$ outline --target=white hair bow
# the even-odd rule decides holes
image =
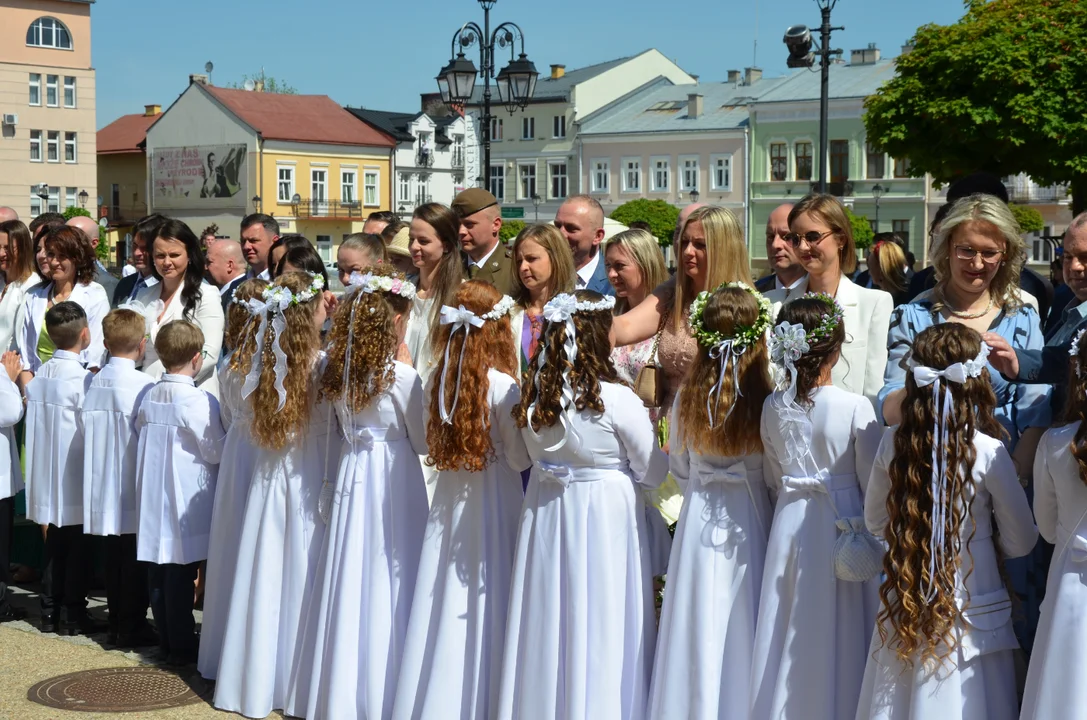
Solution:
[[[485,321],[463,305],[456,308],[444,305],[440,309],[439,324],[444,325],[451,325],[450,334],[445,346],[443,370],[439,390],[439,414],[443,424],[451,424],[458,400],[461,381],[461,375],[468,337],[472,328],[482,328]],[[449,373],[449,348],[454,334],[463,328],[465,335],[461,349],[457,367],[456,383],[452,405],[449,409],[445,408],[446,388],[446,379]]]

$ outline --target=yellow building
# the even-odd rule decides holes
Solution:
[[[123,241],[137,220],[148,214],[147,191],[147,171],[145,143],[147,129],[161,114],[161,105],[146,105],[144,113],[124,115],[97,132],[97,182],[101,195],[100,217],[106,219],[108,226],[108,240],[113,254],[113,262],[119,266],[124,265],[129,247]]]
[[[147,129],[146,148],[150,210],[186,221],[195,232],[215,223],[221,236],[239,238],[241,218],[252,212],[264,212],[278,219],[283,233],[300,233],[312,240],[327,263],[334,259],[336,247],[345,235],[360,230],[366,217],[372,212],[391,209],[391,157],[396,140],[358,120],[327,96],[280,94],[221,88],[208,85],[202,76],[192,76],[188,89]]]

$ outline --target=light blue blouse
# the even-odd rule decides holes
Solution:
[[[997,399],[994,415],[1010,436],[1003,440],[1009,452],[1013,450],[1020,434],[1030,427],[1048,428],[1051,423],[1050,396],[1052,386],[1039,384],[1009,383],[989,364],[991,383]],[[878,415],[882,418],[882,404],[889,394],[904,387],[913,340],[920,332],[944,320],[933,308],[931,299],[919,299],[895,308],[891,316],[888,338],[888,361],[884,378],[884,386],[878,395]],[[1045,344],[1037,312],[1029,305],[1016,310],[1002,312],[994,321],[989,330],[1007,339],[1014,349],[1040,350]]]

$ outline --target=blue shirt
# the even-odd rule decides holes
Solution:
[[[1013,450],[1020,433],[1031,427],[1049,428],[1051,422],[1050,399],[1051,389],[1049,385],[1010,383],[989,364],[991,384],[998,401],[993,414],[1010,436],[1004,441],[1009,451]],[[884,386],[878,395],[879,415],[882,418],[882,404],[889,394],[904,387],[913,340],[920,332],[944,320],[933,308],[932,300],[927,298],[899,306],[892,312],[888,337],[888,361],[884,378]],[[1003,311],[994,321],[989,330],[1007,339],[1014,349],[1040,350],[1043,346],[1043,338],[1037,313],[1031,306],[1024,306],[1014,311]]]

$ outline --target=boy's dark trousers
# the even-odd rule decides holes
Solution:
[[[111,634],[122,641],[127,642],[146,632],[148,625],[146,616],[149,605],[147,571],[147,563],[137,562],[137,534],[106,536],[106,596],[109,613],[109,629]]]
[[[194,585],[201,562],[188,564],[149,564],[147,569],[150,604],[159,635],[161,648],[169,657],[170,661],[181,663],[195,662],[197,654],[197,642],[193,612],[194,604]]]
[[[42,620],[49,618],[56,621],[64,609],[63,621],[67,623],[85,623],[87,618],[88,568],[89,561],[88,544],[84,536],[82,524],[60,527],[50,524],[47,530],[45,542],[45,567],[42,578],[43,591],[41,597]]]

